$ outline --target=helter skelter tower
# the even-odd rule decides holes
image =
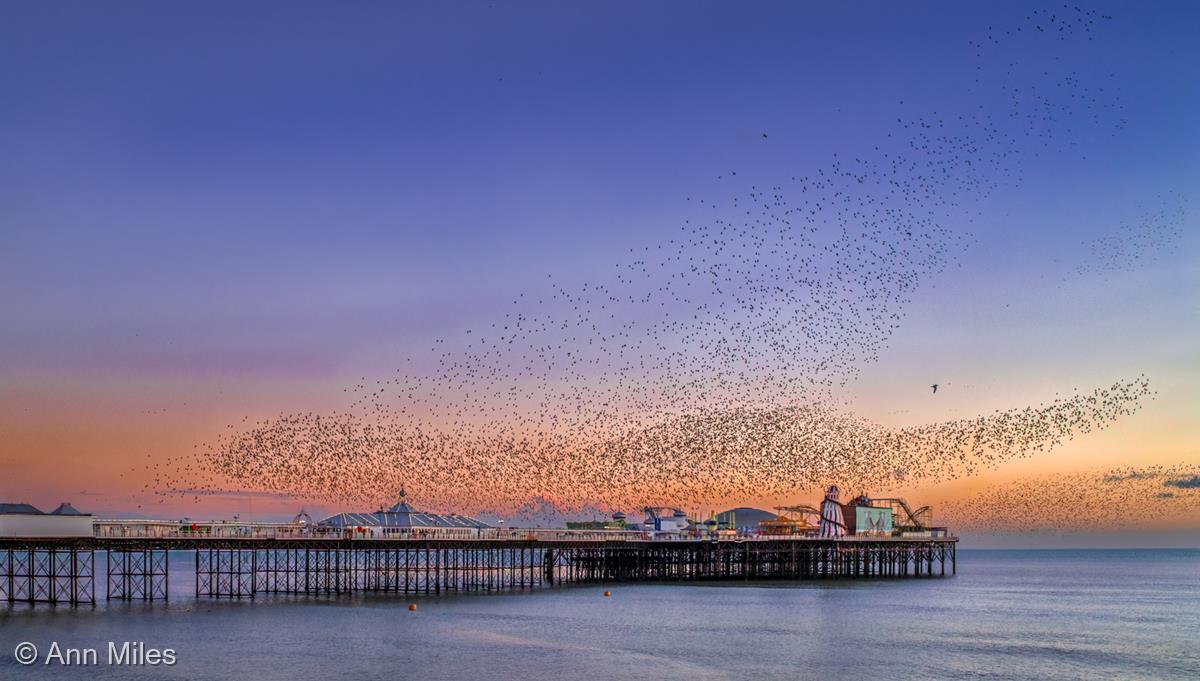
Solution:
[[[828,489],[824,500],[821,506],[821,514],[819,524],[818,533],[821,538],[833,538],[845,536],[846,531],[841,504],[839,502],[839,488],[835,485],[831,485]]]

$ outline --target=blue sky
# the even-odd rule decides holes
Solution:
[[[690,194],[742,192],[744,186],[714,186],[714,176],[739,167],[746,182],[792,174],[875,141],[886,122],[903,111],[955,110],[970,73],[968,40],[979,25],[1008,22],[1019,9],[949,3],[758,6],[524,3],[353,4],[349,9],[299,4],[172,6],[15,3],[5,9],[11,31],[3,46],[3,80],[9,103],[0,114],[7,283],[25,289],[18,303],[48,322],[74,321],[84,305],[138,315],[198,305],[216,313],[243,296],[288,309],[288,289],[304,296],[298,315],[344,312],[340,290],[387,305],[362,304],[360,323],[372,325],[379,314],[442,316],[472,315],[480,285],[506,292],[528,289],[545,272],[564,273],[609,266],[631,245],[653,243],[677,230]],[[1056,157],[1032,170],[1020,198],[990,230],[1029,244],[1070,246],[1096,231],[1097,224],[1165,186],[1185,191],[1195,186],[1197,143],[1192,117],[1197,103],[1194,5],[1182,3],[1124,12],[1103,28],[1108,62],[1094,64],[1095,71],[1116,70],[1131,127],[1125,134],[1087,148],[1089,158]],[[443,312],[422,308],[432,298]]]

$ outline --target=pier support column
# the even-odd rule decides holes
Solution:
[[[196,553],[196,597],[233,598],[253,598],[256,593],[255,579],[257,551],[247,549],[218,547],[197,548]]]
[[[543,551],[543,579],[545,583],[552,585],[554,584],[554,568],[555,554],[553,549],[547,549]]]
[[[168,554],[165,548],[114,548],[107,551],[106,583],[108,599],[131,600],[166,600],[168,596]]]
[[[8,602],[45,603],[94,604],[94,551],[89,539],[41,540],[11,540],[0,544],[0,600]]]

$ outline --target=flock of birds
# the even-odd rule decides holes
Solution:
[[[1155,207],[1146,210],[1137,221],[1121,223],[1115,230],[1099,236],[1088,244],[1089,257],[1075,268],[1075,275],[1107,274],[1136,271],[1173,250],[1182,239],[1188,210],[1185,198],[1173,191],[1158,197]]]
[[[939,521],[968,532],[1005,533],[1083,532],[1101,530],[1159,529],[1164,521],[1188,517],[1200,504],[1200,466],[1193,464],[1177,464],[1173,466],[1153,466],[1113,469],[1105,471],[1069,473],[1021,479],[988,488],[966,498],[940,504]]]
[[[887,345],[915,294],[948,269],[973,239],[962,227],[983,213],[986,200],[1002,188],[1019,184],[1021,163],[1055,149],[1070,150],[1076,124],[1121,126],[1119,95],[1067,67],[1080,39],[1091,40],[1101,15],[1066,5],[1059,13],[1033,13],[1008,29],[991,28],[971,46],[977,57],[977,108],[901,116],[876,146],[768,185],[752,185],[725,201],[689,196],[691,214],[675,238],[636,249],[600,281],[561,283],[550,277],[544,290],[520,295],[487,326],[440,342],[393,374],[347,387],[349,407],[336,413],[298,413],[234,427],[191,459],[160,472],[147,488],[168,496],[184,489],[197,498],[232,485],[346,506],[380,504],[403,486],[449,510],[504,513],[546,498],[565,508],[622,508],[669,503],[692,506],[740,498],[788,497],[829,482],[875,488],[964,476],[1015,458],[1041,453],[1135,411],[1152,393],[1144,376],[1037,405],[909,428],[884,428],[850,412],[852,383]],[[731,170],[719,179],[739,182]]]
[[[819,405],[737,409],[699,410],[591,443],[559,437],[523,438],[504,433],[464,441],[444,432],[433,435],[404,421],[383,422],[349,414],[284,416],[232,434],[207,459],[217,470],[232,471],[268,489],[285,489],[299,498],[319,498],[341,503],[387,500],[404,481],[419,481],[420,497],[474,512],[496,513],[517,508],[533,497],[546,497],[569,509],[598,502],[613,509],[657,505],[664,498],[690,506],[711,506],[730,499],[784,498],[835,479],[852,488],[878,489],[965,476],[1007,460],[1037,454],[1131,412],[1151,393],[1146,378],[1139,379],[1025,408],[1005,410],[974,418],[892,429]]]

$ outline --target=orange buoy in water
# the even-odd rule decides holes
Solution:
[[[604,591],[603,594],[604,597],[611,597],[611,592],[609,591]]]
[[[407,607],[409,611],[415,611],[418,609],[417,608],[416,604],[411,604]]]

